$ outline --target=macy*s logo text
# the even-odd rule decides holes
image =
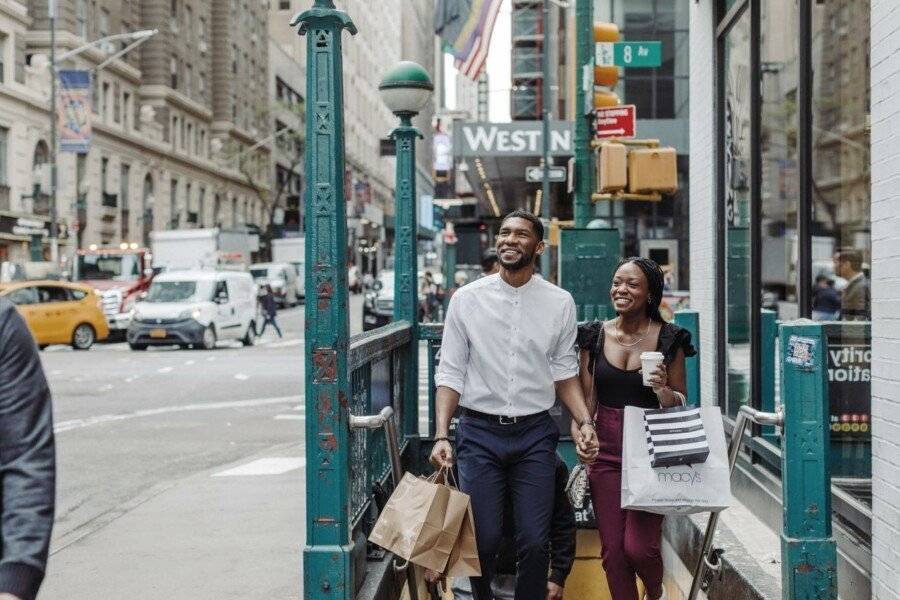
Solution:
[[[697,472],[688,471],[684,472],[671,472],[661,471],[657,473],[658,481],[664,484],[671,483],[686,484],[692,486],[696,483],[702,483],[701,474]]]

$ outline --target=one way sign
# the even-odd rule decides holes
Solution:
[[[547,177],[550,182],[563,182],[567,180],[567,168],[564,166],[549,166],[547,170]],[[526,168],[526,181],[530,183],[538,183],[543,181],[543,169],[539,166],[530,166]]]
[[[622,105],[620,106],[596,109],[594,125],[596,138],[606,138],[615,137],[630,138],[635,136],[635,105]]]

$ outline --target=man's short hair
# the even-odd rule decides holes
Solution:
[[[862,267],[862,256],[860,252],[855,250],[842,250],[838,252],[838,262],[848,262],[851,268],[855,271],[861,271]]]
[[[533,214],[523,209],[517,209],[503,217],[503,222],[513,218],[521,218],[530,222],[539,240],[544,240],[544,227],[540,219]]]

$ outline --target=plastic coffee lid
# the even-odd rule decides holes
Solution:
[[[663,354],[661,352],[653,351],[646,351],[641,353],[640,358],[642,360],[648,360],[659,359],[663,358]]]

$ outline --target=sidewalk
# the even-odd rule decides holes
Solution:
[[[136,507],[103,528],[61,550],[50,559],[48,574],[39,599],[44,600],[95,600],[99,598],[214,600],[237,599],[295,600],[301,593],[302,544],[305,537],[305,467],[303,442],[279,447],[187,478]]]

